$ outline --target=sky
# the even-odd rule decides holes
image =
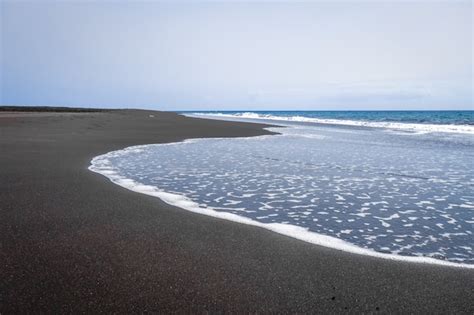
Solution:
[[[286,110],[429,109],[473,109],[473,1],[358,1],[266,2],[220,1],[210,2],[188,1],[20,1],[0,0],[1,37],[0,56],[0,103],[7,105],[43,105],[118,108],[146,108],[162,110]]]

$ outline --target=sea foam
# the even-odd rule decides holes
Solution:
[[[250,218],[232,213],[222,211],[218,211],[208,206],[204,207],[182,194],[167,192],[154,185],[147,185],[126,177],[120,174],[111,162],[111,158],[115,158],[132,153],[139,154],[151,146],[156,147],[194,143],[207,140],[205,139],[195,139],[171,144],[157,144],[128,147],[122,150],[113,151],[96,157],[92,160],[89,170],[104,175],[114,183],[130,190],[147,195],[157,197],[169,204],[193,212],[218,218],[262,228],[306,242],[355,254],[363,255],[385,259],[417,263],[433,264],[453,267],[474,269],[474,265],[445,261],[429,257],[409,256],[403,256],[394,254],[378,252],[367,248],[363,248],[350,243],[338,238],[310,231],[307,228],[286,223],[263,223]],[[350,233],[353,231],[345,229],[342,233]],[[396,218],[392,215],[390,219]]]

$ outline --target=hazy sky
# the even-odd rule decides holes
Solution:
[[[473,1],[383,1],[246,2],[150,1],[146,2],[92,1],[1,1],[1,103],[9,104],[155,108],[164,110],[205,109],[473,109]]]

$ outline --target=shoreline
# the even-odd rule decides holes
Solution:
[[[145,311],[312,312],[316,311],[341,312],[408,311],[473,313],[474,273],[470,270],[421,264],[417,265],[350,254],[306,243],[259,228],[192,213],[166,204],[159,199],[138,194],[111,184],[108,179],[86,169],[94,156],[133,145],[176,142],[192,138],[254,136],[270,133],[262,129],[265,125],[188,118],[173,113],[133,110],[111,110],[113,111],[60,115],[23,115],[0,117],[2,162],[0,221],[2,273],[0,311],[9,312],[51,310],[71,312],[92,311],[116,312]]]
[[[345,252],[352,254],[372,257],[381,259],[398,261],[415,264],[430,264],[454,268],[474,269],[474,265],[462,263],[458,263],[436,259],[426,256],[404,256],[396,254],[382,253],[374,250],[361,247],[345,241],[341,239],[314,232],[309,231],[304,228],[294,225],[273,223],[274,224],[266,224],[241,216],[226,212],[217,211],[211,207],[203,207],[181,194],[167,192],[158,187],[149,185],[142,184],[131,179],[119,175],[109,170],[109,166],[103,166],[97,165],[97,161],[107,157],[107,155],[138,149],[148,146],[154,146],[184,143],[192,141],[204,140],[208,138],[194,138],[172,143],[158,144],[148,144],[128,147],[118,150],[109,152],[95,157],[91,160],[91,164],[88,169],[109,179],[111,183],[117,185],[134,192],[155,197],[168,204],[191,212],[213,217],[241,224],[244,224],[261,228],[311,244]]]

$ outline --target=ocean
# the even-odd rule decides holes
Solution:
[[[251,112],[245,111],[214,111],[192,112],[181,112],[184,114],[189,114],[193,115],[226,118],[241,118],[265,120],[272,120],[290,122],[302,122],[322,124],[332,124],[352,126],[361,126],[423,132],[458,132],[474,134],[474,111],[468,111],[463,111],[255,111]]]
[[[474,111],[468,111],[382,112],[366,111],[356,112],[316,111],[214,112],[186,112],[185,115],[204,118],[271,123],[278,126],[269,129],[280,134],[247,138],[194,139],[172,144],[154,144],[132,147],[98,156],[92,160],[90,169],[106,176],[115,183],[135,191],[159,197],[165,201],[191,211],[264,228],[312,243],[354,253],[390,259],[474,268],[473,236],[474,212]]]

